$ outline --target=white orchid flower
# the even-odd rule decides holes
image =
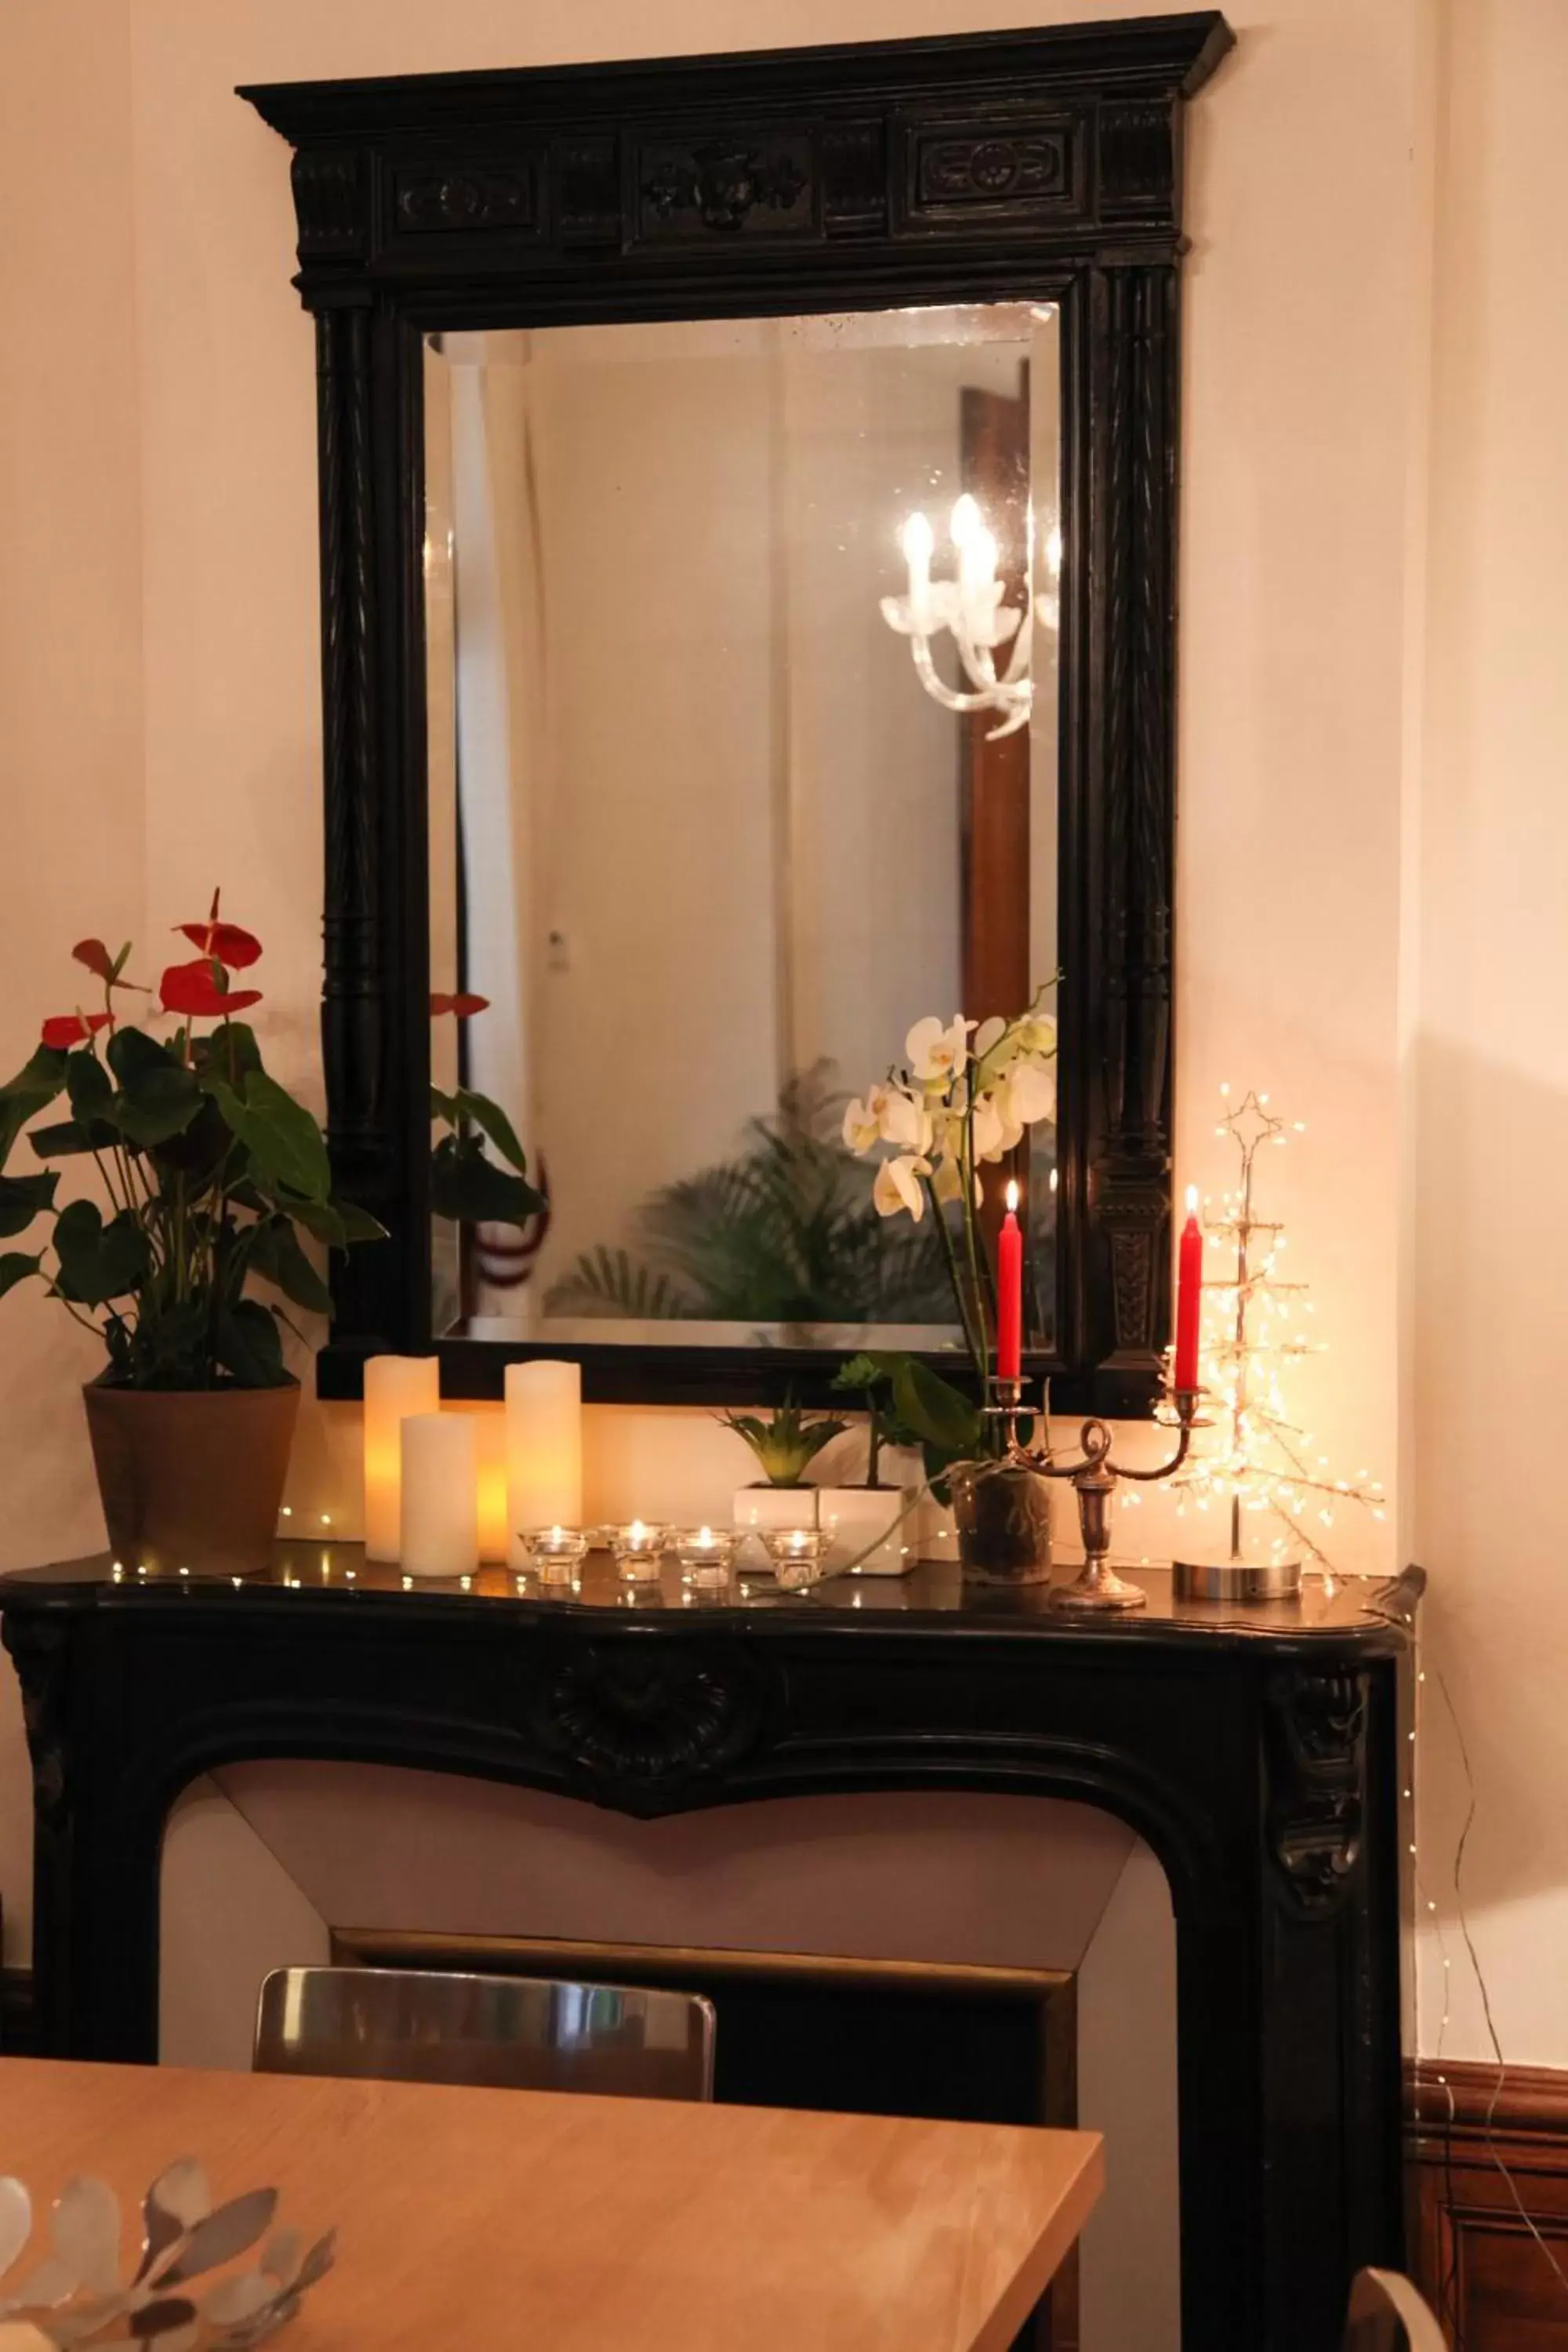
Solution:
[[[1024,1016],[1016,1025],[1016,1034],[1020,1052],[1027,1055],[1050,1056],[1058,1052],[1058,1024],[1051,1014],[1033,1013]]]
[[[1032,1057],[1016,1064],[1006,1081],[1010,1108],[1015,1117],[1026,1127],[1056,1117],[1058,1089],[1055,1068],[1048,1063]]]
[[[979,1097],[974,1104],[971,1122],[973,1153],[977,1160],[994,1160],[999,1158],[1005,1148],[1006,1123],[995,1099],[990,1094]]]
[[[906,1049],[911,1074],[923,1082],[947,1086],[963,1068],[968,1057],[968,1034],[973,1025],[960,1014],[945,1028],[938,1016],[929,1016],[915,1024],[907,1035]]]
[[[984,1059],[1007,1034],[1008,1024],[1003,1016],[994,1014],[981,1024],[974,1036],[973,1051],[976,1061]]]
[[[929,1151],[932,1138],[931,1118],[924,1105],[901,1088],[880,1089],[879,1133],[882,1139],[920,1156]]]
[[[846,1108],[843,1123],[843,1141],[848,1150],[862,1156],[871,1149],[880,1136],[880,1118],[876,1098],[883,1090],[873,1086],[867,1099],[854,1098]]]
[[[961,1201],[963,1196],[963,1180],[961,1165],[956,1156],[946,1156],[937,1163],[932,1181],[937,1202],[946,1204]]]
[[[917,1154],[908,1153],[883,1162],[878,1169],[873,1189],[873,1202],[879,1214],[887,1218],[905,1210],[917,1223],[923,1218],[926,1199],[920,1179],[931,1173],[931,1162]]]

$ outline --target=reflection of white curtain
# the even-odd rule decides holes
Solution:
[[[532,1077],[536,994],[532,956],[534,887],[526,823],[541,715],[533,706],[544,668],[537,641],[541,620],[532,559],[535,523],[528,485],[528,369],[463,364],[452,371],[453,506],[454,509],[458,768],[461,880],[466,903],[464,984],[489,999],[489,1009],[468,1026],[469,1081],[506,1108],[531,1156],[535,1153]],[[507,1312],[518,1312],[519,1293],[508,1293]]]

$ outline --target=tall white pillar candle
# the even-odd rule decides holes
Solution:
[[[520,1538],[522,1529],[558,1525],[571,1529],[581,1526],[583,1509],[581,1372],[577,1364],[544,1359],[508,1365],[505,1374],[510,1563],[516,1568],[527,1564]]]
[[[402,1454],[400,1563],[405,1574],[449,1578],[473,1573],[479,1566],[477,1454],[473,1419],[465,1414],[437,1412],[406,1417],[401,1425]]]
[[[439,1364],[435,1357],[414,1359],[378,1354],[365,1363],[363,1391],[364,1528],[366,1556],[372,1559],[390,1560],[398,1558],[400,1537],[400,1423],[405,1416],[437,1412],[439,1404]]]

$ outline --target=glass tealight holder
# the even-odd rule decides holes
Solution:
[[[636,1520],[628,1524],[609,1528],[608,1538],[620,1580],[629,1585],[658,1583],[661,1562],[668,1543],[666,1529]]]
[[[693,1590],[711,1590],[726,1588],[730,1582],[737,1538],[731,1529],[715,1528],[706,1525],[697,1529],[679,1530],[672,1540],[684,1580]]]
[[[796,1528],[766,1530],[763,1538],[776,1583],[783,1590],[803,1590],[819,1581],[824,1570],[825,1538],[817,1528]]]
[[[581,1567],[590,1547],[590,1538],[584,1531],[558,1526],[523,1530],[521,1538],[529,1565],[542,1588],[575,1588],[580,1579]]]

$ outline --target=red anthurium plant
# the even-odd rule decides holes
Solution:
[[[131,951],[85,939],[71,952],[101,990],[101,1004],[52,1015],[28,1064],[0,1090],[0,1241],[26,1236],[40,1218],[53,1221],[42,1245],[0,1251],[0,1294],[34,1276],[106,1345],[111,1384],[153,1391],[279,1386],[287,1381],[280,1334],[289,1306],[326,1313],[331,1295],[304,1240],[339,1250],[385,1232],[364,1209],[334,1194],[326,1142],[313,1116],[266,1073],[253,1028],[237,1016],[262,999],[260,990],[230,982],[260,958],[260,941],[221,918],[216,893],[207,921],[176,927],[199,952],[166,969],[154,993],[124,976]],[[451,1130],[433,1155],[432,1188],[440,1213],[517,1222],[541,1205],[509,1121],[487,1098],[464,1089],[432,1108]],[[76,1197],[57,1209],[58,1160],[91,1158],[105,1198]],[[11,1153],[25,1133],[41,1172],[6,1173]],[[123,1016],[124,997],[153,999],[136,1022]],[[64,1097],[68,1117],[30,1125]],[[486,1135],[511,1165],[505,1170],[484,1156]]]

